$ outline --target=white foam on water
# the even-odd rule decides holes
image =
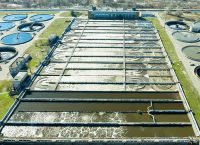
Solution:
[[[11,126],[7,126],[6,128],[5,126],[2,132],[5,138],[6,137],[25,138],[80,138],[104,138],[102,139],[109,138],[115,138],[113,139],[119,138],[123,138],[125,135],[127,131],[126,128],[122,127],[26,127],[22,126],[18,127]]]
[[[85,122],[83,123],[92,122],[113,122],[118,123],[123,122],[127,122],[126,117],[124,114],[116,112],[112,113],[99,112],[97,113],[89,113],[71,112],[17,112],[19,113],[15,113],[10,120],[10,122],[33,122],[38,123],[42,122],[46,123],[63,122],[69,123],[72,122]]]

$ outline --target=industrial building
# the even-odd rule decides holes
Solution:
[[[191,144],[200,144],[196,138],[200,132],[192,111],[188,104],[180,84],[172,67],[171,63],[160,39],[158,32],[149,21],[138,19],[134,19],[130,20],[126,15],[121,15],[122,20],[111,20],[87,19],[74,19],[66,29],[62,36],[42,63],[34,75],[28,88],[21,94],[5,117],[1,125],[0,131],[1,135],[0,140],[0,144],[4,145],[11,144],[71,144],[154,144],[178,144],[182,145]]]

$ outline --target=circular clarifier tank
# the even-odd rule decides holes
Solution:
[[[183,54],[184,53],[186,57],[192,60],[199,61],[200,61],[200,46],[187,46],[183,48],[182,49]]]
[[[17,45],[29,42],[30,41],[34,38],[33,37],[30,33],[21,32],[19,33],[14,33],[6,36],[1,39],[1,42],[6,45]]]
[[[196,22],[194,22],[194,23],[191,27],[191,31],[196,33],[200,33],[200,21]]]
[[[26,32],[31,32],[38,31],[44,28],[46,26],[42,23],[34,22],[30,22],[32,23],[27,23],[21,24],[18,28],[19,31]]]
[[[199,78],[200,78],[200,66],[197,66],[194,71],[195,75]]]
[[[3,20],[6,21],[19,21],[23,20],[27,18],[27,15],[25,14],[10,14],[12,15],[7,15],[3,17]]]
[[[0,22],[0,31],[6,31],[12,29],[14,27],[16,27],[14,26],[16,25],[11,22]]]
[[[185,23],[181,21],[169,21],[165,23],[166,25],[172,29],[177,30],[185,30],[189,29],[189,26]]]
[[[35,15],[30,18],[31,21],[37,22],[41,22],[50,20],[54,18],[54,15],[48,14],[37,14],[39,15]]]
[[[173,37],[177,40],[182,42],[193,43],[198,42],[199,41],[199,37],[196,33],[192,33],[187,31],[177,31],[173,33],[172,32]]]
[[[14,47],[8,47],[4,46],[6,47],[0,47],[0,62],[3,62],[11,59],[15,57],[18,53]]]

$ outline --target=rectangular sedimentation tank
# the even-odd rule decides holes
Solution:
[[[190,108],[185,97],[179,82],[176,76],[157,32],[150,22],[142,20],[97,20],[75,19],[64,33],[57,45],[52,50],[42,63],[34,77],[29,87],[25,92],[21,94],[4,119],[2,124],[1,131],[0,144],[88,144],[155,144],[190,144],[198,144],[197,136],[199,136],[199,130]]]

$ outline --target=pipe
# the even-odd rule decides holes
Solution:
[[[74,122],[70,123],[64,122],[65,123],[60,122],[46,123],[26,122],[9,122],[5,124],[8,126],[46,126],[50,127],[55,126],[55,127],[62,126],[74,126],[78,127],[79,126],[84,127],[82,126],[93,127],[113,127],[130,126],[141,126],[146,127],[144,126],[153,127],[151,126],[158,127],[176,127],[191,126],[191,123],[183,122],[176,122],[168,123],[170,122],[155,123],[145,122],[127,123],[107,123],[109,122],[103,123],[98,123],[84,122],[86,123],[78,122]]]
[[[148,102],[155,103],[182,103],[182,101],[181,100],[165,99],[82,99],[76,98],[78,99],[68,98],[64,99],[60,98],[23,98],[19,100],[22,102],[79,102],[88,103],[86,102],[92,103],[93,101],[93,103],[97,102],[95,103],[101,102],[105,102],[109,103],[107,102],[122,103],[150,103]],[[154,106],[150,106],[146,109],[148,110],[148,109],[151,111],[149,112],[154,112],[154,110],[151,110],[148,108],[152,107]]]

